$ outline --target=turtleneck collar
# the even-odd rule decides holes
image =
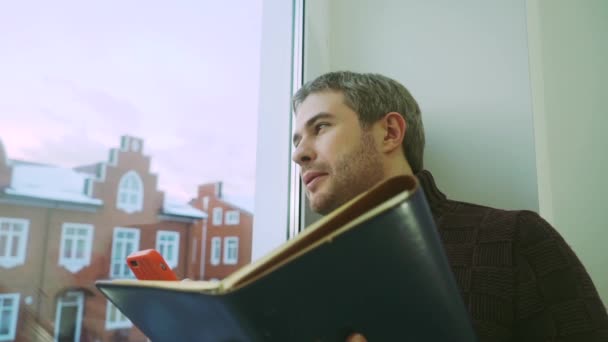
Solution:
[[[437,187],[434,179],[431,173],[427,170],[423,170],[415,174],[421,185],[424,191],[427,200],[431,210],[434,216],[442,215],[441,213],[445,207],[446,202],[447,198]]]

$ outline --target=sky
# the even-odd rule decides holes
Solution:
[[[255,165],[261,32],[261,0],[212,1],[208,0],[144,1],[29,1],[0,1],[0,137],[10,158],[70,167],[107,160],[109,149],[119,146],[121,134],[144,138],[144,154],[151,156],[151,171],[159,176],[159,188],[172,198],[186,201],[195,196],[197,185],[209,182],[224,181],[224,191],[244,205],[252,207],[255,188]]]

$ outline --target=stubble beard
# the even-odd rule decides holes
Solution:
[[[381,154],[374,147],[374,142],[371,134],[364,132],[359,145],[357,148],[338,159],[331,173],[331,178],[327,189],[321,193],[317,194],[310,204],[312,210],[320,214],[325,215],[331,212],[358,195],[368,190],[381,181],[384,177],[384,172],[382,166]]]

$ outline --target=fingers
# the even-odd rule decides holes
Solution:
[[[363,335],[359,334],[351,334],[351,335],[347,337],[346,342],[367,342],[367,340]]]

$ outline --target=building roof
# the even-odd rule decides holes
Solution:
[[[6,194],[47,200],[51,200],[79,204],[84,204],[101,205],[103,202],[99,199],[93,198],[85,194],[84,187],[87,178],[91,178],[91,175],[78,172],[72,169],[18,161],[12,161],[12,174],[10,186],[4,190]]]
[[[3,190],[8,195],[76,204],[95,205],[103,205],[103,200],[86,195],[85,190],[86,179],[96,179],[95,170],[99,163],[78,167],[74,169],[15,160],[10,160],[12,170],[11,185]],[[165,200],[161,210],[163,214],[182,217],[201,219],[208,217],[206,213],[195,208],[188,204],[175,200]]]
[[[188,204],[179,202],[175,200],[165,198],[162,210],[163,214],[175,216],[189,217],[199,219],[205,219],[208,215],[204,212]]]

